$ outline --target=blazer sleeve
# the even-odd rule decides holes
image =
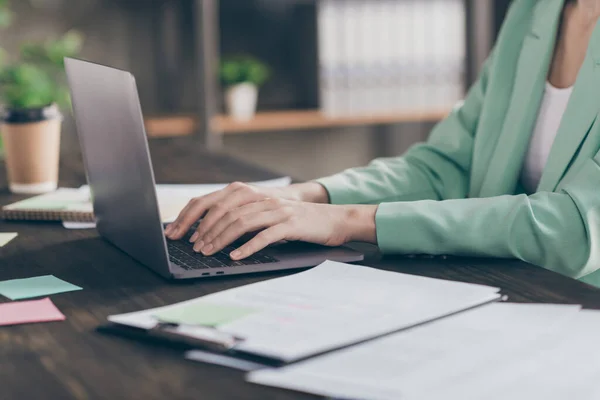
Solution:
[[[399,202],[380,205],[376,217],[378,243],[383,252],[418,254],[439,254],[517,258],[574,278],[581,278],[597,270],[600,266],[600,167],[600,154],[593,159],[588,160],[578,174],[558,192],[539,192],[530,196],[523,195],[441,201],[421,201],[406,203]]]
[[[474,140],[493,62],[493,54],[487,61],[478,80],[473,86],[464,102],[454,109],[452,113],[434,128],[427,142],[413,146],[401,157],[374,160],[368,167],[351,169],[333,176],[316,180],[328,190],[331,204],[376,204],[393,201],[410,201],[427,199],[442,200],[467,197]]]

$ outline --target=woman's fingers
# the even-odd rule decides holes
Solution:
[[[239,260],[244,259],[254,254],[268,246],[288,238],[289,231],[290,227],[286,224],[278,224],[270,228],[266,229],[259,233],[252,239],[231,253],[230,256],[233,260]]]
[[[286,217],[281,210],[270,210],[244,215],[236,220],[228,226],[213,240],[205,244],[202,250],[203,254],[210,255],[220,251],[247,233],[259,231],[280,224],[286,220]]]
[[[250,214],[253,214],[275,208],[272,206],[273,200],[267,200],[265,201],[260,201],[244,205],[229,211],[208,230],[201,236],[193,235],[189,242],[195,243],[194,246],[195,251],[200,252],[205,245],[211,243],[228,227],[237,220]]]
[[[190,239],[191,243],[202,239],[206,244],[207,242],[204,237],[218,222],[224,218],[226,214],[249,203],[257,202],[265,197],[252,187],[247,185],[235,186],[237,185],[232,184],[234,190],[222,198],[219,202],[208,209],[206,214],[197,229],[195,234]]]
[[[168,238],[174,240],[180,240],[189,231],[190,227],[205,215],[210,210],[237,191],[247,186],[249,186],[241,183],[234,183],[229,185],[224,189],[204,196],[192,199],[180,213],[176,220],[166,228],[165,233]]]
[[[176,220],[166,228],[165,234],[168,238],[174,240],[179,240],[186,234],[194,223],[199,220],[210,207],[224,194],[220,192],[216,192],[205,196],[192,199],[180,213]]]

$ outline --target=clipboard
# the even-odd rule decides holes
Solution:
[[[312,269],[289,276],[256,283],[165,306],[108,316],[110,325],[103,327],[103,331],[174,345],[187,350],[194,349],[203,350],[227,356],[244,358],[274,366],[287,365],[403,330],[411,328],[473,308],[501,300],[502,296],[498,288],[436,279],[378,270],[366,267],[328,261]],[[358,290],[376,294],[366,303],[356,296]],[[403,294],[397,294],[397,287],[403,288]],[[398,300],[390,303],[390,297]]]

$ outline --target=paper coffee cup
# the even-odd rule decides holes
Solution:
[[[26,194],[37,194],[56,190],[58,181],[60,146],[60,138],[62,119],[61,115],[56,106],[51,106],[43,109],[29,110],[8,110],[4,112],[3,119],[0,129],[4,145],[5,160],[7,168],[9,187],[13,193]]]

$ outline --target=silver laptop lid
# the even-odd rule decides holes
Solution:
[[[155,188],[155,183],[141,108],[135,80],[131,73],[93,63],[67,58],[65,63],[79,139],[92,196],[98,231],[107,240],[142,263],[164,276],[170,276],[168,257],[159,211]]]

